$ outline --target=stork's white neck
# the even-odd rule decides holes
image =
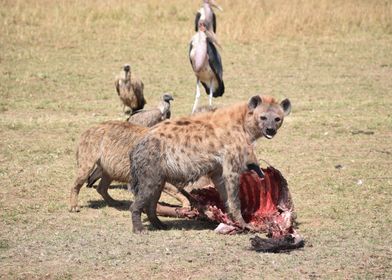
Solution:
[[[204,31],[200,30],[199,30],[197,34],[197,42],[199,43],[203,43],[207,40],[207,36]]]

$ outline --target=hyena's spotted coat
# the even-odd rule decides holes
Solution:
[[[113,199],[108,193],[108,189],[112,181],[125,182],[129,181],[130,168],[129,153],[138,140],[148,131],[148,128],[122,121],[108,121],[100,124],[89,129],[82,134],[77,151],[77,163],[78,167],[76,180],[71,188],[70,199],[70,212],[77,212],[81,209],[78,205],[78,195],[82,186],[87,182],[87,185],[92,184],[97,180],[101,179],[97,187],[98,192],[110,206],[121,206],[120,202]],[[170,184],[166,184],[163,191],[180,201],[183,207],[190,208],[190,203],[186,197],[180,193],[178,189]]]
[[[289,114],[291,107],[290,101],[286,99],[279,104],[273,97],[256,95],[247,102],[219,109],[214,112],[198,114],[190,117],[168,120],[157,125],[147,132],[136,145],[130,155],[131,165],[130,187],[135,196],[135,200],[131,207],[134,233],[142,231],[141,212],[146,209],[149,220],[157,229],[166,227],[156,216],[156,206],[165,182],[168,182],[179,187],[195,181],[205,175],[209,176],[220,194],[221,198],[226,204],[227,211],[235,221],[244,227],[248,227],[242,218],[239,195],[239,175],[247,169],[247,165],[257,163],[253,148],[253,143],[262,136],[271,139],[282,124],[285,115]]]

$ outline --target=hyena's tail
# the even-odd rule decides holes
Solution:
[[[89,188],[93,187],[94,183],[100,179],[102,178],[102,172],[101,168],[96,165],[94,168],[94,169],[90,174],[87,180],[87,187]]]
[[[132,156],[134,155],[134,151],[131,151],[129,155],[130,163],[130,173],[128,185],[128,191],[132,192],[135,196],[138,193],[139,189],[139,181],[138,179],[136,157]],[[134,158],[135,160],[132,159]]]

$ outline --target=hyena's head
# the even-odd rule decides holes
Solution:
[[[247,123],[253,127],[254,137],[257,138],[264,136],[268,139],[272,139],[275,135],[282,124],[285,116],[289,114],[291,110],[291,104],[289,99],[285,99],[279,103],[273,97],[267,96],[256,95],[251,98],[248,103],[248,118]]]

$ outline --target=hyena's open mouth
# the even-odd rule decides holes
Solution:
[[[271,139],[276,135],[277,131],[277,130],[269,128],[267,128],[263,134],[264,134],[264,135],[267,139]]]

